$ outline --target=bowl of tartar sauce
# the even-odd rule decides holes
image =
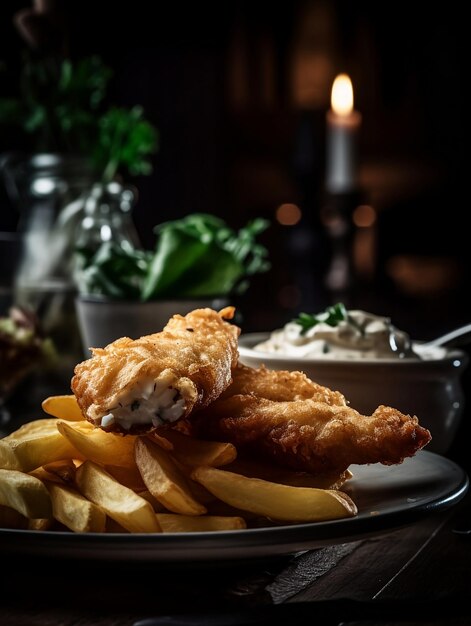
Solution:
[[[371,415],[379,405],[391,406],[406,414],[417,416],[421,424],[430,430],[432,438],[426,449],[443,454],[450,448],[462,417],[464,406],[464,392],[461,379],[469,359],[463,350],[427,346],[413,340],[406,332],[395,327],[390,318],[359,310],[348,310],[340,303],[319,314],[302,314],[282,327],[266,333],[243,333],[239,339],[239,359],[241,363],[253,367],[265,366],[276,370],[302,371],[315,382],[343,393],[350,405],[364,415]]]

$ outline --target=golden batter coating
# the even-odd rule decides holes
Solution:
[[[391,407],[379,406],[371,416],[364,416],[346,404],[342,395],[311,382],[301,373],[247,368],[236,368],[233,382],[223,396],[206,409],[197,413],[190,421],[194,433],[199,436],[231,442],[239,449],[252,455],[257,454],[286,467],[315,474],[340,473],[353,464],[366,464],[379,462],[386,465],[396,464],[413,455],[431,440],[430,432],[419,424],[417,417],[406,415]]]
[[[245,395],[252,394],[259,397],[275,401],[289,401],[305,399],[314,399],[319,402],[324,402],[329,405],[338,405],[345,406],[347,403],[344,396],[338,391],[334,391],[309,379],[305,373],[299,371],[269,370],[263,365],[258,368],[249,367],[239,363],[234,373],[233,381],[229,388],[219,398],[229,397],[240,394]]]
[[[92,349],[92,357],[76,365],[71,384],[71,388],[86,419],[107,430],[126,432],[146,432],[188,416],[195,409],[205,407],[217,398],[231,383],[233,370],[237,364],[239,327],[224,320],[232,319],[235,307],[227,307],[218,313],[210,308],[197,309],[184,316],[174,315],[161,332],[134,340],[124,336],[102,349]]]

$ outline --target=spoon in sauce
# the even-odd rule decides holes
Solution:
[[[427,342],[420,345],[423,347],[462,347],[470,343],[471,343],[471,324],[466,324]]]
[[[466,324],[429,341],[424,342],[412,342],[408,336],[402,337],[400,342],[398,342],[392,326],[390,331],[389,342],[391,351],[401,358],[421,358],[422,353],[429,349],[440,348],[459,348],[471,343],[471,324]],[[414,343],[417,348],[417,351],[414,350]]]

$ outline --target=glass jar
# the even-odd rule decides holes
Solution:
[[[72,269],[74,245],[74,235],[83,207],[83,195],[89,190],[95,179],[95,174],[86,158],[43,153],[30,156],[12,155],[3,164],[3,172],[9,196],[18,212],[17,230],[21,240],[21,252],[14,279],[15,303],[41,313],[42,323],[46,330],[55,323],[46,312],[57,313],[57,305],[51,304],[51,294],[63,294],[73,289]]]
[[[57,382],[57,392],[68,388],[75,363],[83,358],[74,303],[75,287],[72,273],[75,243],[75,232],[82,218],[84,201],[97,176],[88,159],[82,157],[48,153],[39,153],[33,155],[11,154],[2,160],[1,172],[11,204],[18,214],[17,233],[20,243],[19,256],[12,281],[12,303],[36,315],[42,333],[50,338],[58,358],[50,364],[50,371],[44,371],[44,377]]]
[[[82,218],[77,227],[75,235],[75,248],[92,255],[99,248],[101,244],[110,241],[120,245],[130,245],[134,247],[140,247],[140,241],[132,217],[132,210],[137,192],[130,186],[124,186],[114,181],[109,183],[95,183],[85,200]]]

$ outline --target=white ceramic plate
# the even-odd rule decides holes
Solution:
[[[427,451],[421,451],[414,457],[406,460],[400,465],[387,467],[379,464],[367,466],[350,466],[353,476],[345,488],[357,504],[359,511],[357,517],[333,521],[223,532],[174,534],[78,534],[66,532],[46,532],[0,529],[0,547],[3,556],[9,554],[108,562],[185,564],[210,563],[240,559],[263,558],[357,540],[364,537],[377,535],[414,522],[428,515],[454,506],[466,493],[469,483],[466,473],[451,460]]]

